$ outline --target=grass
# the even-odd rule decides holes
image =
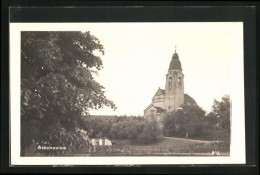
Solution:
[[[205,133],[198,139],[209,140],[217,140],[219,137],[224,135],[225,134],[225,130],[216,128],[205,128],[203,132]]]
[[[111,149],[107,149],[110,147],[102,147],[101,151],[96,147],[97,152],[90,153],[87,151],[80,154],[75,154],[77,153],[62,155],[65,156],[149,156],[192,156],[211,156],[212,151],[220,151],[221,155],[229,155],[229,149],[226,147],[220,147],[215,145],[212,141],[198,140],[182,138],[167,137],[163,137],[157,142],[150,144],[146,145],[136,144],[131,144],[129,140],[112,140],[113,145],[112,145]],[[47,156],[45,155],[34,154],[30,155],[29,153],[24,156]]]
[[[60,156],[212,156],[212,151],[219,151],[221,156],[229,156],[229,149],[225,147],[221,147],[217,146],[211,141],[198,140],[182,138],[164,137],[158,141],[158,142],[146,145],[135,144],[131,144],[129,140],[112,140],[113,143],[112,147],[96,147],[96,152],[92,152],[90,153],[87,151],[80,153],[68,153]],[[24,156],[52,156],[50,155],[40,155],[35,153],[31,155],[27,154]]]
[[[200,147],[211,147],[211,141],[205,141],[189,139],[180,138],[166,137],[161,138],[158,142],[146,145],[134,144],[130,144],[130,141],[128,140],[113,140],[113,143],[117,145],[127,145],[132,147],[136,147],[140,149],[148,149],[146,150],[152,149],[155,147],[162,148],[162,149],[166,147],[170,148],[174,148],[174,151],[177,152],[184,152],[181,150],[188,149],[190,145],[196,145]]]

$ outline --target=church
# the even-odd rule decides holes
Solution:
[[[177,111],[179,109],[181,109],[181,105],[185,104],[186,105],[197,105],[197,104],[193,98],[186,94],[184,94],[184,75],[182,71],[182,68],[181,63],[175,48],[175,53],[173,54],[172,59],[169,66],[168,72],[166,75],[166,80],[165,89],[158,89],[152,99],[152,101],[150,105],[144,110],[144,117],[148,118],[156,118],[158,122],[159,122],[163,115],[166,113]]]

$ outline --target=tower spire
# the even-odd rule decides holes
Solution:
[[[175,45],[175,52],[176,54],[176,49],[177,45]]]

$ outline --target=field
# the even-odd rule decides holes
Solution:
[[[112,140],[113,146],[97,146],[89,148],[83,148],[76,153],[66,153],[62,156],[212,156],[212,151],[218,151],[220,156],[229,156],[229,144],[228,146],[222,143],[218,143],[215,141],[211,141],[199,140],[182,138],[166,137],[162,137],[158,142],[146,145],[135,144],[131,144],[129,140]],[[43,153],[38,152],[37,154],[28,152],[27,151],[26,156],[54,156],[52,155],[46,155]]]
[[[210,141],[206,141],[190,139],[181,138],[167,137],[163,137],[161,140],[155,143],[147,145],[145,145],[129,144],[131,143],[127,140],[114,140],[113,142],[117,145],[129,145],[134,147],[138,147],[146,149],[148,149],[152,147],[166,147],[170,148],[174,147],[176,152],[180,152],[184,148],[190,145],[194,145],[195,144],[203,146],[210,146],[212,142]]]
[[[157,142],[152,144],[146,145],[131,144],[129,140],[113,140],[113,146],[108,151],[104,148],[99,149],[96,153],[91,153],[91,156],[192,156],[212,156],[212,151],[219,151],[221,156],[226,156],[230,154],[228,148],[224,147],[220,144],[216,144],[215,142],[211,141],[198,140],[181,138],[164,137]]]

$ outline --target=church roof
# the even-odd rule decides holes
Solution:
[[[184,94],[184,104],[191,103],[189,104],[196,105],[197,104],[195,100],[187,94]]]
[[[145,111],[152,107],[153,105],[154,104],[150,104],[144,111]]]
[[[166,95],[165,94],[165,90],[159,88],[155,94],[154,96]]]
[[[182,70],[181,63],[179,59],[179,57],[177,53],[175,52],[172,57],[172,59],[170,63],[169,70],[176,69]]]

